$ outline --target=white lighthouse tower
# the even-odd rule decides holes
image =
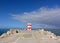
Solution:
[[[32,24],[31,23],[27,23],[27,30],[32,30]]]

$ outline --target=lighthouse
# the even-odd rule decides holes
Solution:
[[[32,30],[32,24],[31,23],[27,23],[27,30]]]

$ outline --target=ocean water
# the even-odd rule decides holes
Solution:
[[[60,36],[60,29],[45,29],[43,30],[50,31],[55,34],[55,35]],[[4,32],[5,33],[11,29],[0,29],[0,34],[1,36]]]
[[[56,35],[56,36],[60,36],[60,29],[45,29],[46,31],[50,31]]]
[[[0,29],[0,34],[1,36],[4,32],[5,33],[11,29]]]

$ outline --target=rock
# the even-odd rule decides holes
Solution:
[[[53,39],[57,39],[55,34],[49,31],[44,31],[46,30],[43,29],[39,30],[39,33],[44,36],[48,36],[46,37]]]
[[[6,33],[9,34],[13,34],[21,32],[19,31],[21,30],[17,30],[15,29],[16,30],[12,29]]]
[[[31,43],[35,43],[35,42],[38,43],[39,42],[39,43],[57,43],[60,42],[60,36],[57,36],[53,33],[49,31],[45,31],[43,28],[42,30],[32,30],[32,31],[28,31],[28,30],[22,30],[20,31],[20,30],[15,29],[13,30],[12,28],[10,31],[7,32],[7,33],[5,33],[4,34],[0,36],[0,40],[2,40],[2,41],[0,41],[0,43],[2,43],[3,40],[3,43],[7,42],[7,43],[21,43],[22,42],[22,43],[27,43],[27,40],[28,40],[28,43],[30,43],[31,42]],[[1,39],[4,38],[4,39]],[[8,38],[7,37],[8,37]],[[31,40],[31,41],[30,40]],[[29,41],[30,41],[30,42]],[[32,42],[33,41],[33,42]]]
[[[21,31],[17,30],[12,30],[11,28],[10,33],[11,34],[19,33]]]
[[[7,33],[3,33],[0,37],[0,38],[4,38],[9,36],[10,35],[15,34],[20,32],[20,30],[17,30],[13,29],[15,30],[11,29],[10,31],[7,31]]]
[[[1,35],[0,38],[6,38],[8,35],[5,33]]]

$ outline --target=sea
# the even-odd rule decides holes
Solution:
[[[56,36],[60,36],[60,29],[45,29],[43,30],[50,31],[56,35]],[[4,33],[5,33],[11,29],[9,29],[3,28],[5,29],[0,29],[0,36]],[[35,30],[36,30],[36,29],[35,28]]]

